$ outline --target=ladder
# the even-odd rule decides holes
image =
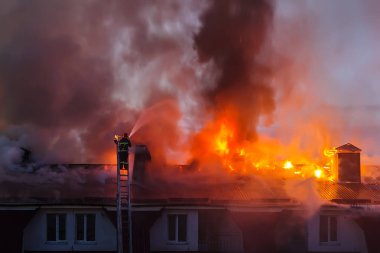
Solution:
[[[116,197],[117,203],[116,202],[117,212],[117,252],[121,253],[125,252],[132,253],[132,235],[131,198],[131,191],[130,168],[126,169],[121,169],[119,158],[119,153],[118,136],[115,136],[115,140],[117,155],[117,167],[116,165],[117,173],[117,193]]]
[[[131,238],[130,224],[131,219],[130,214],[131,216],[130,207],[131,203],[130,202],[130,187],[129,174],[129,170],[120,170],[120,190],[119,192],[120,196],[121,210],[120,208],[121,224],[121,233],[123,236],[122,249],[123,247],[124,252],[131,252],[130,248],[129,247],[130,243],[129,241]]]

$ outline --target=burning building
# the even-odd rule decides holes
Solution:
[[[115,252],[117,247],[115,195],[116,191],[115,166],[102,163],[113,163],[116,159],[109,141],[109,129],[120,131],[132,128],[133,140],[150,146],[136,145],[133,165],[134,171],[131,194],[132,202],[132,244],[135,252],[346,252],[374,253],[380,252],[378,243],[380,190],[375,179],[369,185],[361,164],[361,150],[349,143],[331,150],[332,143],[343,140],[334,126],[349,126],[339,121],[345,118],[335,110],[351,111],[314,98],[317,87],[322,86],[333,94],[329,86],[336,81],[335,74],[330,83],[318,77],[330,68],[315,71],[313,65],[325,65],[331,61],[314,62],[319,51],[312,47],[317,39],[310,34],[315,15],[306,15],[297,21],[285,19],[293,8],[275,9],[283,1],[257,0],[211,0],[206,2],[191,1],[167,1],[153,2],[131,1],[116,2],[88,1],[74,4],[70,1],[53,2],[48,5],[43,1],[2,3],[0,29],[5,35],[0,38],[0,189],[0,252]],[[350,39],[337,43],[335,30],[333,48],[344,46]],[[284,24],[291,26],[281,32],[275,31]],[[30,149],[35,152],[36,160],[25,152]],[[123,163],[129,164],[124,152]]]
[[[352,171],[357,176],[360,171],[360,150],[351,144],[347,144],[335,149],[335,162],[339,166],[337,180],[305,178],[293,168],[292,177],[277,176],[268,177],[266,173],[277,173],[280,168],[287,174],[290,165],[243,177],[237,176],[227,168],[234,177],[231,181],[201,181],[202,172],[189,166],[175,166],[176,174],[172,174],[173,178],[159,178],[150,176],[153,171],[151,167],[153,159],[145,146],[135,146],[135,155],[133,165],[134,174],[132,184],[132,243],[134,252],[271,252],[275,253],[290,252],[379,252],[380,246],[374,236],[378,233],[380,193],[380,188],[376,185],[366,184],[356,178],[347,175],[347,170]],[[17,176],[21,180],[4,182],[1,187],[0,218],[2,226],[0,232],[2,240],[0,246],[2,252],[70,252],[74,251],[109,252],[116,252],[116,167],[112,165],[81,165],[48,165],[33,169],[34,173],[9,172],[8,177]],[[51,172],[51,178],[42,182],[40,176]],[[346,177],[352,179],[348,183]]]

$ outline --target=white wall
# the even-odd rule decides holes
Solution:
[[[25,228],[23,242],[24,246],[24,250],[33,251],[72,251],[76,250],[78,251],[82,250],[87,251],[116,251],[116,230],[114,226],[110,221],[108,217],[101,208],[90,208],[86,209],[82,208],[55,208],[45,209],[45,208],[38,211]],[[75,241],[75,213],[95,213],[96,216],[95,221],[95,242],[85,244],[81,244]],[[46,213],[66,213],[66,241],[62,242],[46,242]]]
[[[162,211],[161,215],[156,221],[151,228],[150,233],[150,247],[151,251],[198,251],[198,212],[195,210],[180,210],[170,209]],[[169,242],[168,237],[168,219],[167,221],[168,214],[187,214],[187,242],[175,243]]]
[[[319,243],[319,219],[320,213],[317,213],[309,219],[308,226],[308,251],[327,252],[333,252],[338,251],[349,252],[354,251],[356,252],[367,253],[367,250],[364,233],[354,220],[351,219],[349,215],[346,215],[342,213],[340,214],[336,212],[333,213],[323,212],[323,215],[338,215],[337,217],[338,235],[337,233],[338,238],[337,242],[325,243]]]

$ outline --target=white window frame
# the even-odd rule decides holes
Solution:
[[[96,244],[96,213],[75,213],[74,219],[75,221],[75,242],[79,244]],[[94,215],[94,240],[87,240],[87,228],[88,224],[87,220],[89,215]],[[83,231],[83,240],[79,240],[77,237],[78,223],[77,216],[79,215],[83,215]]]
[[[319,243],[322,245],[338,245],[339,243],[339,220],[337,215],[321,214],[319,217]],[[321,230],[321,222],[322,216],[326,217],[327,219],[327,241],[322,241],[322,239],[320,235],[321,233],[320,228]],[[336,222],[336,240],[332,240],[332,218],[335,218]]]
[[[188,220],[188,214],[186,213],[168,213],[167,216],[167,239],[169,244],[187,244],[188,242],[188,225],[189,227]],[[185,216],[186,220],[186,237],[184,241],[181,240],[180,242],[179,237],[179,216]],[[174,216],[175,218],[175,239],[173,240],[170,239],[170,231],[169,218],[170,216]]]
[[[61,243],[66,243],[67,241],[67,214],[65,213],[52,213],[48,212],[50,213],[46,213],[46,236],[46,242],[50,244]],[[49,240],[48,235],[48,216],[50,215],[54,215],[55,221],[55,239],[53,240]],[[63,225],[65,229],[64,237],[65,238],[61,240],[59,239],[59,235],[60,227],[59,218],[62,214],[65,218],[65,222]]]

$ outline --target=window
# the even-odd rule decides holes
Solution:
[[[95,241],[95,214],[76,214],[76,241],[89,241],[87,242]]]
[[[168,240],[174,242],[186,242],[187,238],[187,215],[185,214],[169,214],[168,217]]]
[[[47,214],[47,227],[46,231],[47,235],[47,241],[62,241],[66,240],[66,214]]]
[[[337,242],[337,217],[335,216],[321,215],[320,218],[320,241],[321,243],[330,242]]]

